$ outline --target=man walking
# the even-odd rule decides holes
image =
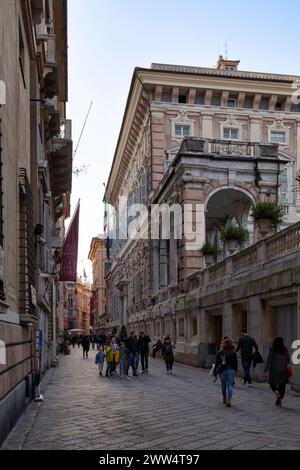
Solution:
[[[151,341],[150,337],[143,332],[144,331],[141,331],[139,336],[138,343],[138,350],[140,354],[142,370],[142,374],[148,373],[148,366],[149,348],[149,344]]]
[[[250,374],[250,370],[252,362],[253,356],[253,348],[258,353],[258,348],[257,344],[253,338],[247,334],[247,330],[242,328],[241,332],[241,336],[239,339],[237,348],[235,352],[241,351],[241,357],[242,365],[245,374],[244,377],[243,385],[246,385],[248,382],[248,386],[251,386],[252,382],[252,379]]]
[[[128,376],[128,372],[130,365],[132,368],[134,378],[138,376],[137,372],[138,362],[138,342],[134,331],[132,331],[129,337],[126,341],[125,344],[129,352],[128,368],[126,376],[127,374]]]

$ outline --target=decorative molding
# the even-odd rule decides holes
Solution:
[[[272,125],[267,126],[268,130],[268,142],[271,143],[276,143],[272,140],[271,136],[272,132],[278,132],[284,134],[285,134],[285,142],[277,142],[280,146],[284,146],[288,147],[290,142],[290,127],[286,127],[281,119],[276,119],[278,120],[274,121]]]
[[[190,119],[185,111],[182,111],[178,113],[177,117],[171,120],[172,124],[172,139],[177,141],[179,144],[183,140],[184,136],[180,136],[176,135],[175,130],[175,126],[178,125],[186,126],[187,124],[190,128],[190,132],[189,137],[195,136],[194,135],[194,126],[195,120]]]
[[[242,126],[234,117],[231,117],[229,116],[226,121],[219,121],[220,127],[220,139],[225,140],[241,140],[241,136]],[[238,138],[236,139],[231,139],[233,138],[227,139],[224,136],[224,130],[226,129],[230,129],[237,130],[238,132]]]

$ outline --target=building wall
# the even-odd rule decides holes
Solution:
[[[175,165],[173,174],[171,164],[179,150],[184,137],[175,131],[188,132],[189,137],[223,140],[212,145],[228,146],[228,132],[233,143],[240,142],[232,151],[245,156],[254,143],[270,144],[272,132],[285,136],[286,141],[277,147],[281,163],[279,181],[281,188],[278,199],[286,206],[286,216],[282,228],[296,221],[300,206],[298,193],[293,191],[295,176],[299,170],[300,146],[299,114],[300,107],[292,104],[293,82],[298,78],[245,72],[220,72],[213,69],[209,70],[154,64],[151,69],[138,69],[134,76],[111,172],[107,186],[107,195],[110,203],[116,206],[118,197],[128,195],[129,205],[133,202],[145,202],[149,205],[154,202],[206,204],[212,194],[220,189],[237,189],[248,197],[249,201],[262,200],[267,197],[276,201],[278,164],[274,161],[271,166],[262,163],[260,169],[261,182],[255,181],[254,163],[248,162],[248,167],[235,162],[214,165],[208,162],[200,168],[197,162],[192,160],[181,168]],[[226,314],[217,307],[209,318],[200,316],[199,309],[193,308],[190,314],[186,312],[185,296],[189,278],[206,267],[198,250],[186,250],[182,241],[175,245],[162,240],[132,240],[113,242],[108,274],[106,278],[108,315],[112,320],[111,325],[121,324],[121,319],[126,318],[128,328],[146,328],[154,336],[162,336],[169,332],[178,345],[176,352],[177,360],[200,366],[199,351],[202,347],[203,336],[212,336],[205,343],[211,345],[230,323],[230,304],[225,306],[228,310]],[[141,183],[144,169],[148,170],[146,190]],[[259,240],[254,226],[251,242]],[[169,296],[174,296],[176,300],[173,306],[169,305]],[[234,108],[230,106],[229,99],[236,99]],[[238,318],[243,321],[243,310]]]
[[[61,63],[50,59],[48,47],[52,40],[54,46],[53,52],[55,60],[55,43],[49,36],[46,21],[45,2],[36,2],[29,0],[3,0],[0,4],[0,80],[6,83],[6,103],[0,107],[1,131],[1,156],[3,183],[3,245],[0,249],[0,281],[4,281],[4,300],[0,302],[0,339],[6,343],[7,364],[0,366],[0,444],[11,429],[34,394],[34,387],[51,364],[56,363],[57,343],[56,313],[57,263],[52,261],[57,258],[57,241],[63,233],[63,222],[59,225],[59,218],[66,215],[68,207],[66,192],[60,195],[64,200],[62,214],[55,214],[55,197],[58,191],[52,184],[49,155],[53,150],[53,138],[60,133],[60,118],[65,118],[64,97],[57,97],[58,91],[50,98],[46,77],[48,72],[59,68],[62,82],[67,78],[61,71]],[[49,2],[49,21],[53,19],[54,3],[62,22],[67,19],[61,14],[60,7],[66,4],[65,0],[59,3]],[[46,112],[43,106],[45,97],[52,100],[52,107]],[[70,180],[71,169],[65,171]],[[64,35],[59,31],[55,39]],[[43,232],[38,234],[37,228],[42,228]],[[59,117],[58,107],[62,110]]]

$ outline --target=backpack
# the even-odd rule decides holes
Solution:
[[[173,353],[173,349],[172,344],[171,342],[167,342],[166,344],[165,342],[163,349],[165,354],[171,354]]]

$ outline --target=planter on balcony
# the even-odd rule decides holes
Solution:
[[[208,253],[204,255],[205,259],[205,263],[207,267],[209,267],[213,265],[214,263],[215,265],[215,255],[211,253]]]
[[[248,230],[243,227],[229,223],[222,228],[221,232],[221,236],[227,250],[231,255],[237,251],[239,246],[249,238],[249,234]]]
[[[236,239],[229,239],[225,241],[225,245],[226,249],[231,255],[235,253],[238,250],[240,242]]]
[[[274,232],[273,224],[271,219],[261,219],[257,221],[257,223],[258,229],[261,235],[265,237],[266,236]]]

